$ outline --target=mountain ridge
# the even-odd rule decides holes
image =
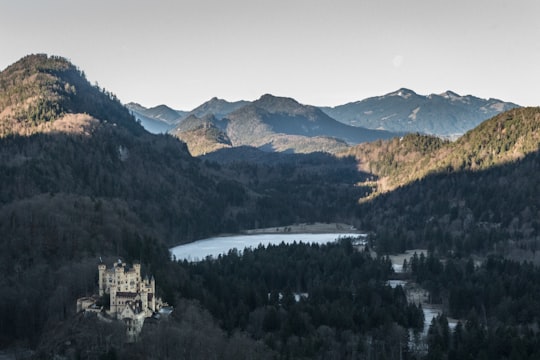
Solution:
[[[214,125],[223,130],[231,141],[232,146],[252,146],[271,151],[301,152],[324,151],[334,152],[348,145],[344,141],[355,143],[381,138],[387,138],[397,135],[388,132],[364,129],[348,126],[338,122],[327,115],[316,107],[301,104],[291,98],[279,97],[264,93],[259,99],[239,107],[221,119],[214,118]],[[181,123],[172,133],[178,135],[183,132]]]
[[[405,88],[401,88],[388,94],[369,97],[365,99],[331,107],[314,106],[335,120],[345,124],[372,130],[386,130],[399,133],[424,133],[454,140],[483,121],[497,114],[519,106],[515,104],[494,98],[484,99],[471,95],[462,96],[451,90],[438,94],[420,95],[412,90]],[[132,111],[136,111],[139,119],[152,132],[165,132],[171,130],[186,117],[190,115],[195,115],[200,118],[211,113],[219,120],[226,118],[237,110],[254,103],[260,108],[268,110],[273,107],[272,112],[287,112],[287,108],[291,111],[289,116],[295,115],[295,107],[298,102],[294,99],[265,94],[258,99],[253,101],[243,100],[232,102],[215,97],[209,100],[188,112],[177,111],[183,115],[177,120],[164,125],[159,118],[150,114],[147,108],[138,108],[131,103],[127,105]],[[311,116],[305,109],[303,113],[308,121],[313,114],[313,108]],[[278,103],[275,99],[281,99],[282,103]],[[283,106],[282,110],[274,107]],[[288,135],[300,135],[297,133]]]
[[[226,100],[214,97],[209,100],[198,106],[192,110],[187,113],[185,117],[190,115],[194,115],[200,118],[210,114],[214,115],[218,119],[220,120],[239,108],[244,106],[251,102],[243,100],[238,101],[230,102]]]
[[[461,96],[449,89],[441,94],[420,95],[409,89],[403,88],[381,96],[370,97],[366,99],[332,107],[322,107],[321,109],[337,120],[352,125],[376,129],[382,129],[412,133],[417,132],[445,137],[456,138],[485,120],[499,113],[519,106],[519,105],[491,98],[483,99],[471,95]]]
[[[428,174],[440,172],[473,171],[489,168],[520,159],[529,154],[538,150],[540,142],[540,107],[528,107],[509,110],[485,121],[465,134],[453,143],[433,136],[420,134],[409,134],[401,138],[396,138],[389,140],[357,145],[342,152],[340,156],[355,156],[359,162],[359,168],[379,176],[378,184],[380,191],[388,191],[413,181],[419,180]]]
[[[155,134],[166,133],[174,127],[187,113],[187,112],[179,110],[175,110],[165,105],[159,105],[151,108],[147,108],[137,103],[131,102],[125,105],[131,113],[141,124],[147,131]]]

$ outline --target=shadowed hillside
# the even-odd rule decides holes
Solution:
[[[359,169],[370,172],[380,177],[378,184],[380,191],[387,191],[421,178],[431,173],[487,169],[495,165],[502,164],[522,158],[529,153],[536,151],[540,142],[540,108],[517,108],[498,115],[486,121],[454,142],[444,141],[432,136],[416,134],[410,134],[401,138],[358,145],[344,151],[342,155],[355,156],[358,160]]]
[[[10,291],[0,291],[0,346],[23,340],[34,348],[46,328],[66,320],[73,314],[75,297],[93,292],[96,260],[101,256],[119,256],[129,261],[140,260],[148,272],[155,274],[164,298],[174,304],[176,294],[166,270],[170,257],[167,246],[225,232],[236,232],[244,228],[267,227],[302,222],[342,219],[352,213],[359,190],[353,186],[358,180],[353,161],[347,160],[354,177],[328,177],[324,167],[307,172],[282,163],[259,169],[247,166],[225,166],[191,157],[184,143],[168,135],[152,135],[145,131],[113,95],[88,83],[82,72],[63,58],[32,54],[1,72],[0,199],[0,286]],[[344,163],[335,158],[328,161]]]
[[[453,143],[443,142],[434,138],[417,135],[356,148],[361,167],[367,166],[382,177],[378,181],[379,190],[385,186],[395,190],[363,201],[358,214],[359,226],[370,227],[377,233],[378,243],[383,249],[394,251],[428,245],[442,252],[449,250],[465,253],[476,251],[483,253],[493,252],[507,256],[522,257],[537,261],[535,254],[539,241],[539,226],[537,214],[540,208],[538,188],[539,179],[540,108],[519,108],[501,114],[485,122]]]

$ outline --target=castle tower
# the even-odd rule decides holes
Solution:
[[[140,272],[141,274],[141,265],[138,263],[134,263],[133,266],[133,268],[137,275],[137,282],[140,283],[141,279]]]
[[[117,317],[117,313],[118,309],[117,302],[116,294],[117,290],[116,291],[116,286],[111,286],[110,291],[110,314],[111,314],[115,317]]]
[[[105,294],[106,286],[106,279],[105,275],[106,269],[106,265],[102,263],[101,262],[98,266],[99,279],[98,282],[99,292],[99,296],[103,296]]]
[[[114,270],[115,274],[113,282],[113,286],[116,286],[116,291],[123,291],[121,286],[125,286],[125,271],[124,273],[125,268],[125,264],[120,261],[122,260],[118,260],[118,261],[115,265]]]
[[[151,289],[152,299],[151,304],[149,304],[152,311],[155,311],[156,309],[156,304],[155,287],[155,280],[153,275],[151,278]]]
[[[140,293],[141,299],[142,310],[146,312],[148,308],[149,305],[148,300],[148,293],[143,291]]]

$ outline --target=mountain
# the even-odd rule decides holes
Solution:
[[[187,112],[173,109],[165,105],[161,105],[151,108],[146,108],[139,104],[135,103],[129,103],[125,105],[146,130],[154,134],[165,133],[172,129],[175,125],[179,123],[182,118],[186,116]]]
[[[478,125],[479,123],[507,110],[518,107],[519,105],[495,99],[483,99],[469,95],[461,96],[451,91],[447,91],[441,94],[432,94],[427,96],[419,95],[411,90],[403,88],[394,92],[381,96],[371,98],[334,107],[321,107],[323,111],[335,119],[349,125],[358,126],[374,129],[382,129],[390,131],[412,133],[417,132],[451,138],[455,138]]]
[[[466,134],[455,142],[438,142],[433,137],[413,135],[401,141],[394,139],[389,142],[382,142],[370,148],[359,145],[356,149],[363,148],[357,154],[360,165],[369,167],[380,176],[373,179],[372,185],[380,187],[390,183],[385,192],[363,200],[356,215],[362,222],[356,226],[374,231],[377,235],[377,243],[386,251],[395,252],[407,248],[428,247],[439,253],[446,253],[457,258],[474,254],[485,256],[489,254],[521,261],[528,260],[538,264],[538,241],[540,234],[537,214],[540,207],[540,145],[540,107],[514,109],[491,118]]]
[[[403,137],[366,144],[360,144],[341,153],[342,156],[354,156],[359,160],[359,168],[379,176],[378,184],[379,190],[386,191],[423,178],[429,174],[462,171],[475,171],[488,169],[521,159],[534,152],[538,151],[540,142],[540,108],[516,108],[500,114],[484,122],[458,139],[454,142],[445,141],[433,136],[417,134],[409,134]]]
[[[231,142],[226,133],[215,124],[219,122],[211,113],[201,118],[194,115],[190,115],[182,120],[170,133],[186,143],[190,152],[194,156],[198,156],[224,148],[227,148],[232,146]]]
[[[208,235],[253,226],[259,210],[266,213],[257,223],[272,226],[278,216],[283,220],[283,208],[270,217],[268,211],[277,208],[259,205],[271,187],[286,181],[279,172],[269,172],[264,179],[254,178],[258,174],[248,174],[238,177],[238,170],[209,164],[191,156],[185,144],[169,135],[148,133],[113,94],[90,84],[81,70],[62,57],[40,54],[27,56],[0,72],[0,212],[7,217],[11,212],[18,221],[0,221],[3,235],[19,232],[24,239],[47,237],[53,254],[63,249],[59,244],[67,238],[84,247],[107,247],[121,235],[111,228],[107,228],[108,236],[96,234],[99,225],[90,226],[91,215],[70,222],[72,209],[62,205],[62,198],[67,203],[81,203],[82,214],[95,205],[100,224],[108,226],[114,218],[115,228],[142,234],[169,244],[188,241]],[[219,120],[211,115],[200,119],[192,117],[183,123],[181,129],[195,132],[202,127],[217,132],[216,139],[228,146],[229,141],[224,131],[232,120]],[[52,232],[30,235],[37,221]],[[295,204],[294,219],[302,219],[305,207]],[[26,210],[36,212],[36,217],[23,217]],[[250,183],[265,184],[266,188],[251,188]],[[69,234],[61,230],[64,226],[73,227]],[[312,207],[306,205],[305,210],[313,214]],[[308,196],[304,196],[303,204],[308,204]],[[331,187],[331,183],[325,182],[325,187]],[[57,214],[49,219],[47,214]],[[111,213],[103,214],[100,209]]]
[[[238,108],[221,119],[214,117],[213,122],[216,127],[221,129],[225,132],[233,146],[253,146],[267,151],[296,152],[305,153],[319,151],[334,152],[347,147],[347,142],[356,143],[395,136],[396,134],[383,131],[371,130],[348,126],[334,120],[317,108],[300,104],[292,98],[276,97],[268,94],[255,101]],[[183,130],[181,125],[172,132],[178,136]]]
[[[174,124],[178,122],[178,119],[186,115],[187,112],[183,111],[175,110],[165,105],[158,105],[158,106],[147,109],[143,112],[146,116],[161,120],[169,124]],[[127,107],[129,108],[128,103]]]
[[[211,114],[215,117],[220,120],[225,117],[232,112],[250,103],[249,101],[243,101],[229,102],[225,100],[215,97],[204,103],[187,113],[186,116],[193,115],[200,118]]]
[[[12,134],[28,135],[39,132],[47,132],[84,131],[86,124],[91,124],[92,120],[99,119],[99,123],[118,126],[134,134],[139,135],[145,132],[118,100],[114,94],[93,86],[85,79],[84,73],[64,58],[40,54],[27,56],[4,70],[0,73],[0,137]],[[74,114],[81,114],[77,118],[80,123],[74,124],[68,121],[58,121],[69,115],[72,119]]]
[[[120,208],[129,207],[127,219],[136,223],[125,227],[145,233],[150,229],[153,236],[164,239],[188,239],[203,235],[196,224],[207,211],[226,211],[215,187],[221,181],[230,178],[216,174],[215,170],[201,166],[200,161],[191,157],[184,143],[168,135],[155,135],[148,133],[113,95],[88,83],[82,72],[64,58],[44,55],[31,55],[20,60],[0,73],[0,139],[1,143],[0,172],[0,206],[11,206],[16,210],[22,201],[30,208],[48,199],[40,195],[47,194],[60,198],[65,197],[67,202],[90,197],[92,202],[100,200],[104,209],[119,200],[122,204]],[[57,212],[62,219],[70,209],[60,208]],[[119,221],[117,225],[122,228],[124,221]],[[56,223],[52,220],[49,225],[54,228]]]
[[[210,114],[220,120],[228,114],[249,103],[248,101],[229,102],[215,97],[190,111],[185,111],[175,110],[165,105],[160,105],[153,108],[146,108],[139,104],[135,103],[128,103],[126,106],[143,126],[147,130],[152,133],[166,133],[172,130],[185,119],[191,116],[198,118],[202,118]],[[191,135],[186,138],[196,140]],[[174,133],[177,133],[183,130],[175,130]],[[199,144],[197,147],[201,147]]]
[[[357,143],[392,137],[396,134],[383,131],[371,130],[347,126],[336,121],[314,106],[301,105],[295,99],[274,96],[267,94],[252,103],[228,115],[229,124],[228,131],[232,141],[243,145],[253,141],[258,141],[262,137],[277,133],[311,137],[321,136],[338,138],[351,143]]]

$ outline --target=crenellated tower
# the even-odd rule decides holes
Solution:
[[[98,282],[99,292],[99,296],[103,296],[106,292],[107,287],[106,280],[106,265],[102,263],[101,262],[98,266],[99,279]]]

